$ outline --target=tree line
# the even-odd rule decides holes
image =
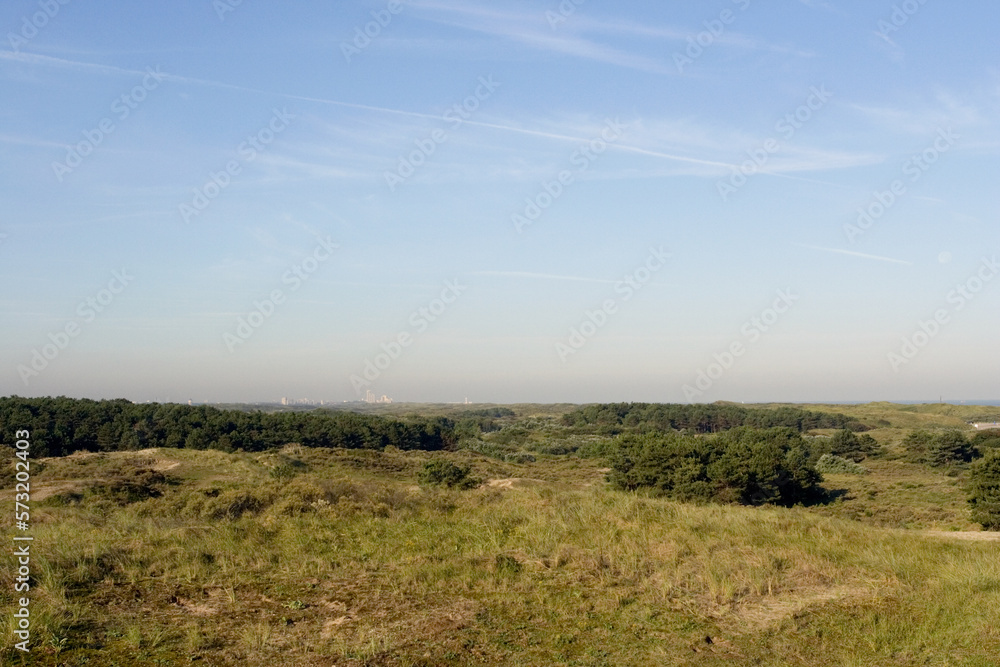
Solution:
[[[868,430],[867,426],[855,418],[840,414],[823,413],[791,407],[767,408],[751,408],[730,404],[678,404],[612,403],[585,406],[562,416],[564,426],[595,427],[598,432],[611,435],[623,432],[690,431],[696,433],[715,433],[743,426],[764,429],[779,427],[792,428],[800,432],[818,428],[845,429],[856,432]]]
[[[159,447],[256,451],[278,448],[292,442],[311,447],[332,447],[380,450],[390,446],[405,450],[438,450],[454,448],[457,438],[453,421],[444,417],[409,417],[404,420],[349,412],[276,412],[225,410],[212,407],[171,404],[135,404],[125,399],[105,400],[73,399],[65,397],[27,398],[15,396],[0,398],[0,431],[8,447],[13,444],[15,430],[30,429],[33,456],[62,456],[77,451],[124,451]]]

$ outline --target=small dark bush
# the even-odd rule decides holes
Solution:
[[[828,454],[849,460],[858,463],[864,460],[869,456],[876,456],[884,453],[883,449],[874,438],[866,434],[859,435],[849,429],[840,429],[831,438],[816,440],[812,448],[814,456]]]
[[[422,484],[460,489],[469,489],[478,486],[482,481],[468,476],[471,471],[471,466],[460,466],[444,459],[438,459],[427,462],[420,473],[419,479]]]
[[[89,495],[107,499],[119,505],[125,505],[161,496],[168,481],[167,477],[160,472],[150,469],[137,469],[89,487],[87,491]]]
[[[816,470],[823,474],[843,474],[864,475],[869,473],[868,469],[851,460],[830,454],[824,454],[819,460],[816,465]]]
[[[513,576],[518,574],[522,571],[523,567],[519,561],[508,555],[500,554],[496,556],[494,565],[496,573],[501,576]]]

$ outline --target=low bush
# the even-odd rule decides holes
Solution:
[[[435,486],[443,486],[456,489],[470,489],[480,485],[481,481],[470,476],[471,466],[460,466],[444,459],[436,459],[426,463],[421,472],[419,478],[421,484]]]
[[[816,465],[816,470],[823,474],[841,474],[864,475],[869,473],[868,469],[850,460],[831,454],[825,454],[821,456]]]
[[[862,461],[869,456],[877,456],[884,453],[884,449],[868,434],[859,435],[849,429],[841,429],[828,439],[819,439],[814,442],[812,449],[814,455],[828,454],[858,463]]]

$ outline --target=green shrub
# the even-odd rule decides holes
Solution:
[[[967,463],[973,460],[975,453],[973,445],[960,431],[952,430],[933,433],[921,430],[917,430],[909,434],[903,441],[909,459],[915,462],[923,463],[935,466],[947,466]]]
[[[207,504],[207,516],[214,519],[237,519],[246,514],[257,514],[271,504],[272,500],[254,492],[241,490],[231,490],[220,495]]]
[[[649,488],[662,495],[684,501],[713,501],[751,505],[772,504],[790,505],[817,499],[821,494],[821,476],[810,464],[810,453],[797,431],[783,427],[763,430],[740,427],[712,438],[693,437],[672,433],[623,436],[616,440],[609,478],[613,486],[626,490]]]
[[[479,485],[482,481],[468,476],[471,471],[471,466],[460,466],[444,459],[438,459],[427,462],[420,473],[419,479],[422,484],[437,486],[445,486],[449,488],[466,489],[473,488]]]
[[[990,451],[996,449],[1000,449],[1000,429],[991,429],[978,432],[971,438],[971,444],[975,451],[977,457],[983,457]]]
[[[930,464],[937,466],[944,466],[972,462],[974,455],[974,450],[971,444],[964,434],[954,429],[937,434],[933,439],[930,448]]]
[[[843,474],[864,475],[869,473],[868,469],[850,460],[831,454],[824,454],[819,460],[816,465],[816,470],[823,474]]]
[[[972,513],[972,520],[981,524],[986,530],[1000,530],[1000,450],[993,450],[973,466],[970,476],[970,493],[969,502]]]
[[[71,490],[53,495],[47,502],[53,505],[74,505],[86,501],[111,506],[123,506],[162,496],[167,485],[173,481],[161,472],[150,469],[139,468],[131,469],[124,468],[117,470],[108,478],[95,481],[77,490]]]
[[[601,439],[587,442],[580,446],[576,451],[576,455],[581,458],[609,458],[613,456],[615,449],[613,440]]]
[[[464,449],[485,456],[499,460],[505,461],[507,456],[515,452],[514,448],[492,442],[488,442],[477,439],[467,439],[460,442],[460,449]]]
[[[916,430],[908,434],[902,441],[908,459],[915,462],[927,462],[929,459],[929,454],[931,443],[933,439],[933,434],[924,430]]]
[[[812,449],[814,455],[828,454],[849,460],[857,463],[870,456],[884,454],[884,449],[869,435],[865,434],[859,435],[849,429],[841,429],[828,439],[817,439],[814,443]]]

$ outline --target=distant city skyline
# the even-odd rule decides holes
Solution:
[[[1000,357],[994,352],[1000,324],[1000,188],[1000,78],[995,35],[1000,6],[981,0],[960,3],[833,0],[588,3],[573,0],[302,2],[59,3],[13,0],[0,9],[0,193],[5,205],[0,220],[0,395],[253,403],[309,395],[336,403],[384,396],[403,402],[570,403],[603,402],[858,402],[963,396],[1000,400]]]

